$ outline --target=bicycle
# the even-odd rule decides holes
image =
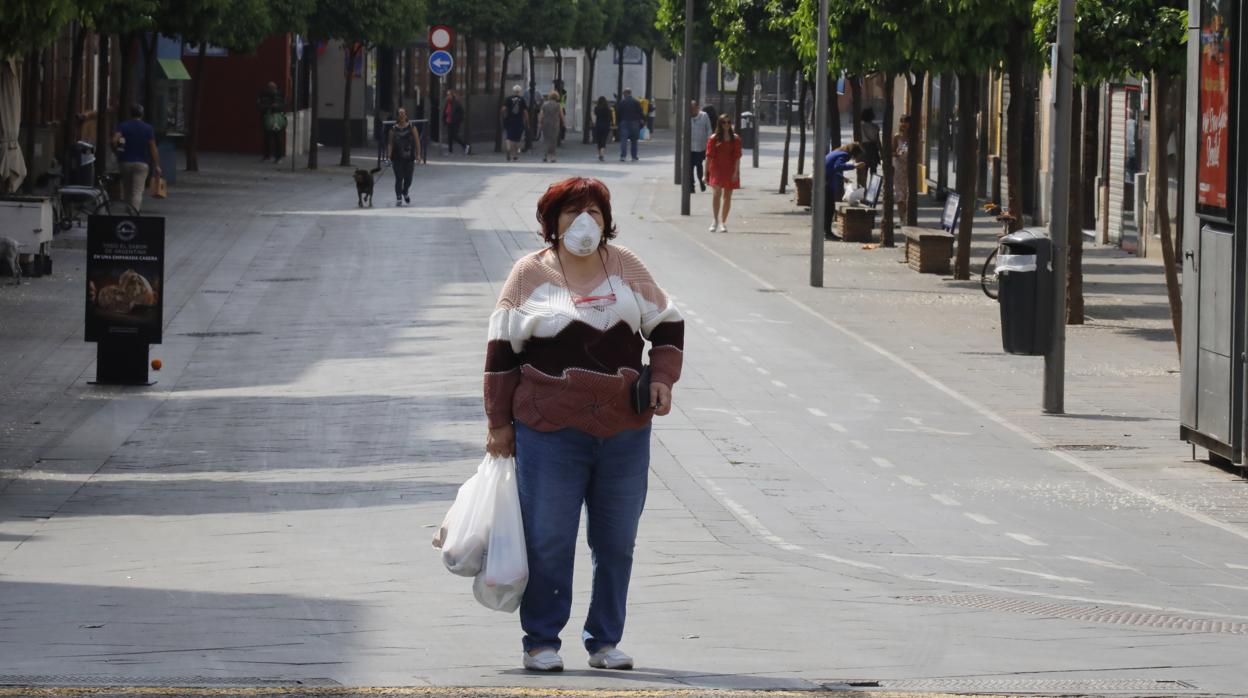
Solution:
[[[1017,219],[1012,214],[1005,212],[993,202],[984,206],[985,210],[994,217],[1002,226],[1002,230],[998,235],[998,244],[985,260],[981,270],[981,288],[986,296],[996,301],[999,297],[999,280],[995,268],[995,262],[1001,247],[1000,240],[1011,232],[1011,227]]]
[[[111,199],[108,193],[109,188],[119,181],[121,176],[119,173],[106,173],[96,178],[94,186],[74,185],[56,186],[53,192],[53,200],[54,226],[64,231],[70,230],[81,217],[84,223],[88,215],[105,215],[136,216],[140,215],[129,202]]]

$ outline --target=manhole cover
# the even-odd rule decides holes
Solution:
[[[1189,632],[1248,635],[1248,623],[1206,618],[1197,618],[1157,612],[1121,609],[1098,606],[1069,605],[978,594],[911,596],[899,598],[917,603],[1016,613],[1079,621],[1166,629]]]
[[[214,331],[194,332],[182,333],[181,336],[197,338],[214,338],[259,335],[260,331]]]
[[[342,685],[328,678],[282,679],[259,677],[223,677],[179,676],[167,677],[96,675],[0,675],[0,687],[146,687],[187,688],[242,687],[332,687]]]
[[[953,678],[927,679],[835,680],[821,682],[826,690],[869,689],[971,693],[1015,693],[1062,694],[1091,694],[1120,692],[1173,694],[1177,691],[1193,691],[1198,687],[1187,682],[1175,680],[1129,679],[1026,679],[1013,677],[964,679]]]

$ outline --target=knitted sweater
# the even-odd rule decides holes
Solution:
[[[631,408],[630,388],[640,371],[645,340],[650,340],[651,382],[672,385],[681,377],[684,325],[681,315],[636,256],[625,248],[608,244],[605,261],[608,277],[590,295],[597,296],[616,295],[615,303],[602,306],[576,305],[559,269],[546,262],[554,252],[547,249],[524,256],[514,265],[490,320],[484,382],[484,403],[490,429],[518,421],[540,432],[572,427],[601,438],[648,424],[653,411],[638,416]]]

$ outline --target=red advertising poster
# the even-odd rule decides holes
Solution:
[[[1203,215],[1229,220],[1228,196],[1230,181],[1230,116],[1229,112],[1232,62],[1230,28],[1232,0],[1201,0],[1199,87],[1199,142],[1197,160],[1197,211]]]

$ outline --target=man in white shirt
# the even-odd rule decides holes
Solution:
[[[691,134],[689,147],[691,154],[691,169],[695,175],[701,191],[706,191],[706,186],[704,179],[704,163],[706,155],[706,147],[712,131],[712,125],[709,116],[699,109],[699,103],[693,99],[690,104]]]

